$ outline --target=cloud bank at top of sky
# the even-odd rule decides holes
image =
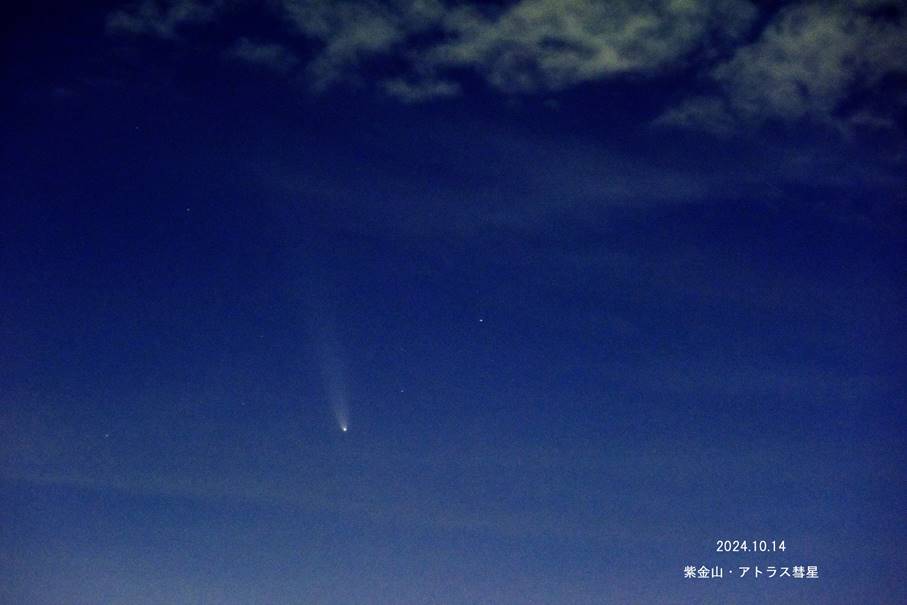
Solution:
[[[597,2],[590,0],[526,0],[487,4],[433,0],[336,0],[274,0],[261,6],[282,25],[278,32],[239,32],[231,46],[222,50],[227,56],[303,81],[313,94],[351,83],[367,83],[403,103],[419,103],[462,94],[467,79],[476,77],[492,90],[505,94],[552,94],[588,83],[625,78],[652,78],[684,75],[685,90],[653,121],[656,126],[702,130],[716,134],[729,134],[766,123],[792,123],[805,120],[850,133],[856,130],[893,130],[907,103],[901,84],[907,73],[907,21],[902,3],[883,0],[785,3],[767,10],[745,0],[666,0]],[[148,36],[175,41],[192,36],[199,29],[249,7],[243,0],[138,0],[108,14],[107,30],[110,35]]]

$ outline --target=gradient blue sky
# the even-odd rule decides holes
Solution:
[[[905,540],[905,230],[907,226],[907,16],[902,2],[770,2],[711,0],[594,3],[572,0],[468,1],[140,1],[4,7],[0,159],[0,602],[15,604],[267,604],[907,603]],[[684,580],[684,565],[818,565],[821,579]],[[785,539],[786,552],[760,555],[714,553],[716,539]],[[335,411],[343,399],[350,431],[341,433]]]

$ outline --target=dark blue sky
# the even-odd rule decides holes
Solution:
[[[757,7],[743,0],[596,3],[567,0],[471,3],[278,0],[145,2],[4,8],[0,173],[0,602],[13,604],[176,603],[472,604],[905,602],[905,299],[907,15],[899,2],[776,2]],[[739,578],[739,567],[818,565],[820,579]],[[784,553],[715,553],[717,539],[785,539]],[[724,567],[724,579],[685,580],[686,565]]]

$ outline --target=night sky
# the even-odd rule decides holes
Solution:
[[[880,0],[813,2],[513,0],[493,2],[337,0],[141,0],[137,2],[6,3],[2,9],[0,163],[0,603],[32,605],[131,604],[294,604],[907,603],[907,447],[905,441],[907,370],[907,4]],[[782,552],[715,552],[723,539],[786,541]],[[817,566],[818,578],[768,577],[768,567]],[[684,578],[690,566],[723,567],[724,578]]]

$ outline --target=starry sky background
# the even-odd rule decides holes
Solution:
[[[0,602],[33,604],[282,603],[905,603],[905,258],[907,146],[907,9],[899,2],[616,1],[526,0],[500,2],[143,0],[139,2],[17,3],[3,8],[0,184]],[[682,567],[689,565],[818,565],[820,580],[683,580]],[[714,553],[716,539],[785,539],[787,552],[768,555]],[[350,430],[342,434],[333,410],[343,398]]]

